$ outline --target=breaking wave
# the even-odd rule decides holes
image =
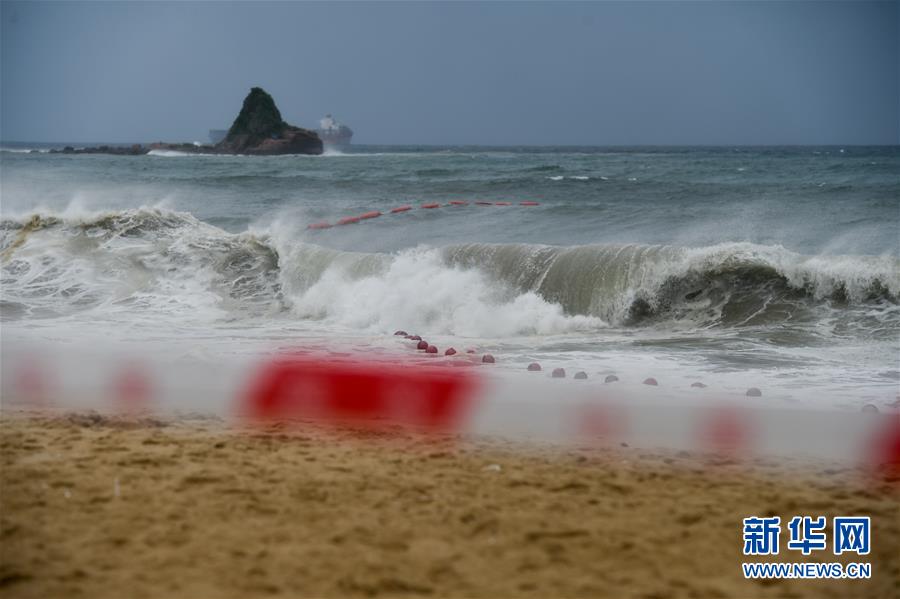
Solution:
[[[727,243],[697,248],[651,245],[595,245],[568,247],[524,245],[469,244],[444,249],[448,264],[485,270],[496,279],[535,292],[548,301],[561,304],[568,313],[591,314],[615,324],[637,324],[651,319],[690,320],[699,325],[755,323],[796,317],[801,309],[823,304],[833,307],[869,306],[881,303],[896,304],[900,295],[900,260],[894,257],[842,256],[803,256],[780,247],[740,243]]]
[[[146,153],[151,156],[166,157],[179,157],[196,156],[197,154],[187,152],[172,150],[153,149]]]
[[[0,221],[0,260],[2,267],[2,314],[4,319],[59,316],[82,310],[148,310],[194,318],[238,318],[249,315],[277,314],[287,318],[320,319],[361,330],[387,331],[402,325],[462,336],[539,335],[600,329],[607,325],[628,326],[730,327],[763,324],[818,322],[836,315],[869,331],[897,331],[900,320],[900,260],[891,256],[804,256],[777,246],[731,243],[695,248],[654,245],[592,245],[565,247],[524,244],[460,244],[441,248],[419,247],[392,254],[343,252],[308,243],[295,234],[273,230],[232,234],[198,220],[190,214],[152,207],[79,216],[39,215]]]

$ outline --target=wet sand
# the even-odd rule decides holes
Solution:
[[[0,593],[5,597],[485,597],[900,597],[900,490],[897,482],[876,481],[822,464],[738,464],[730,460],[612,448],[528,447],[501,441],[427,437],[406,431],[380,432],[275,424],[262,428],[233,426],[212,418],[184,417],[166,420],[6,412],[0,421]],[[744,581],[741,520],[749,515],[780,515],[784,525],[794,515],[870,515],[874,524],[871,581]],[[782,551],[782,561],[862,561],[834,557],[828,550],[805,559],[799,552]]]

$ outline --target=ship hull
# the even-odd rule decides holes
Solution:
[[[326,149],[344,149],[350,146],[352,137],[352,133],[339,133],[337,134],[320,130],[317,131],[317,132]]]

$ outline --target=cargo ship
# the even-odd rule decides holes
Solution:
[[[353,131],[345,125],[339,123],[331,114],[327,114],[324,118],[320,120],[320,127],[316,131],[326,148],[341,149],[349,146],[353,135]]]

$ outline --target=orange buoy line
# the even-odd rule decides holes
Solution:
[[[331,228],[336,225],[356,224],[362,220],[367,220],[379,217],[383,215],[382,211],[374,210],[363,213],[357,216],[349,216],[341,218],[334,224],[326,222],[320,222],[307,225],[307,230],[322,230]],[[510,206],[514,204],[504,201],[498,202],[476,201],[471,203],[480,206]],[[391,209],[389,214],[396,214],[413,210],[413,205],[403,205]],[[463,200],[450,200],[445,206],[468,206],[471,202]],[[421,204],[420,209],[433,209],[440,208],[442,204],[435,202]],[[540,202],[530,201],[523,201],[518,204],[520,206],[538,206]]]
[[[394,335],[415,343],[415,349],[430,354],[440,354],[439,348],[425,340],[421,336],[408,334],[405,330],[397,330]],[[444,357],[450,357],[457,356],[457,359],[467,360],[471,363],[472,358],[483,364],[496,364],[496,358],[491,354],[482,354],[480,360],[475,357],[467,359],[466,354],[479,354],[475,348],[467,348],[464,354],[460,354],[455,348],[451,347],[442,352]],[[553,368],[550,374],[550,379],[567,378],[567,373],[563,367]],[[525,369],[529,372],[542,372],[543,368],[539,362],[530,362]],[[762,393],[759,388],[751,387],[745,393],[746,397],[761,397]],[[648,377],[642,381],[643,385],[658,387],[660,383],[653,377]],[[586,371],[578,371],[572,378],[576,380],[586,380],[590,377]],[[616,382],[620,380],[618,376],[611,374],[605,377],[603,382],[607,384]],[[703,389],[708,388],[706,384],[698,381],[691,384],[691,388]],[[868,404],[862,408],[864,412],[868,409],[877,411],[877,407]],[[900,399],[898,399],[898,407],[900,407]]]

